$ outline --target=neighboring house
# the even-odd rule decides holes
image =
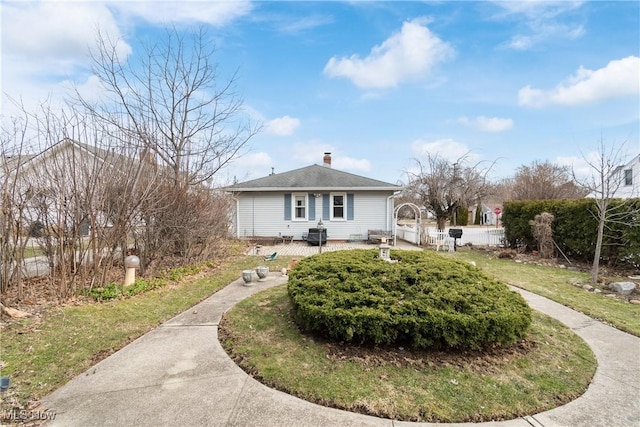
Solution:
[[[490,201],[490,205],[483,203],[481,205],[481,211],[480,215],[481,221],[481,225],[495,225],[498,223],[498,219],[501,215],[501,212],[499,215],[495,213],[495,209],[499,207],[502,212],[502,203],[491,203]],[[469,208],[469,216],[468,223],[473,225],[476,215],[477,205]]]
[[[24,154],[0,159],[0,182],[6,187],[11,187],[14,205],[21,205],[21,217],[32,224],[60,224],[60,221],[68,221],[68,212],[63,212],[61,206],[71,209],[71,205],[77,209],[76,215],[85,215],[84,209],[97,185],[105,183],[113,183],[116,177],[126,179],[127,175],[134,176],[142,158],[149,160],[143,165],[146,172],[145,177],[155,174],[156,168],[149,156],[135,155],[129,156],[75,141],[69,138],[65,138],[37,154]],[[94,212],[96,224],[106,228],[111,225],[103,212]],[[79,228],[82,235],[87,235],[89,231],[88,219],[83,221]]]
[[[37,154],[23,154],[3,159],[2,167],[0,173],[11,173],[16,174],[29,183],[29,177],[41,177],[48,174],[57,177],[65,176],[70,179],[80,172],[86,175],[99,170],[106,163],[117,169],[121,169],[125,165],[131,163],[132,158],[118,154],[111,151],[78,142],[68,138],[64,139]]]
[[[254,236],[292,236],[294,240],[302,240],[311,228],[317,228],[320,219],[327,232],[327,240],[348,240],[358,236],[366,240],[369,230],[381,230],[391,232],[393,228],[394,194],[401,190],[401,186],[337,170],[331,167],[331,153],[325,153],[322,166],[316,164],[298,169],[236,184],[225,188],[236,199],[236,207],[233,220],[234,234],[238,238]]]
[[[603,195],[609,198],[640,198],[640,154],[634,157],[627,163],[613,169],[606,182],[608,186],[608,191],[602,191],[598,185],[597,189],[586,196],[588,198],[601,198]]]
[[[617,168],[613,173],[614,175],[614,182],[619,183],[619,187],[612,197],[619,198],[640,198],[640,154],[639,154],[626,164]]]

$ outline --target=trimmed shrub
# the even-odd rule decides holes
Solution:
[[[468,348],[477,349],[494,344],[507,345],[524,336],[531,322],[531,309],[520,295],[509,290],[506,285],[486,276],[477,268],[467,263],[443,257],[432,252],[391,250],[392,263],[379,259],[376,250],[354,250],[325,253],[302,259],[290,273],[288,291],[294,309],[296,322],[302,330],[319,334],[337,341],[372,344],[400,344],[419,349],[434,348]]]
[[[529,222],[542,212],[550,212],[555,218],[551,227],[555,242],[563,253],[570,258],[582,261],[592,261],[594,256],[598,222],[595,203],[593,199],[514,201],[504,203],[504,210],[502,218],[507,242],[511,248],[525,246],[532,250],[536,245]],[[631,199],[623,200],[615,199],[610,202],[610,210],[603,243],[601,259],[611,266],[622,265],[640,267],[640,199]]]

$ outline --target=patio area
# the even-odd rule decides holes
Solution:
[[[276,252],[282,256],[309,256],[319,253],[319,247],[310,245],[305,242],[294,242],[290,243],[285,243],[274,245],[255,245],[250,247],[246,253],[248,255],[254,255],[267,256]],[[322,252],[329,252],[342,250],[363,249],[377,249],[379,245],[354,242],[332,242],[330,241],[322,246]],[[423,250],[423,248],[405,241],[398,240],[395,246],[390,245],[391,249],[416,250]]]

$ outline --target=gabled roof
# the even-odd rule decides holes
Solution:
[[[236,184],[226,187],[225,190],[230,192],[275,191],[319,191],[323,190],[342,191],[352,190],[381,191],[395,191],[402,190],[401,186],[353,174],[314,164],[309,166],[298,169]]]
[[[48,158],[58,155],[66,150],[77,150],[81,153],[87,153],[91,156],[103,161],[116,158],[129,160],[128,157],[97,147],[75,141],[69,138],[63,138],[62,140],[48,147],[44,150],[36,154],[22,154],[12,157],[5,159],[5,161],[9,171],[19,166],[23,169],[29,167],[33,164]]]
[[[66,137],[58,142],[48,147],[44,150],[36,154],[22,154],[11,157],[3,157],[0,161],[0,171],[11,171],[20,167],[20,173],[40,167],[42,163],[48,160],[62,155],[61,159],[65,161],[74,157],[89,159],[94,159],[100,163],[104,163],[110,166],[122,169],[124,165],[128,165],[140,162],[144,154],[136,155],[137,151],[134,147],[130,150],[133,155],[122,154],[124,150],[109,150],[92,145],[79,142]],[[157,166],[154,162],[151,156],[146,156],[147,160]]]

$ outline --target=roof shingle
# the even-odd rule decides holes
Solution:
[[[265,177],[239,183],[226,187],[227,191],[236,192],[243,191],[280,191],[293,189],[310,191],[315,190],[377,190],[394,191],[401,190],[401,186],[341,171],[324,166],[312,165],[306,167]]]

